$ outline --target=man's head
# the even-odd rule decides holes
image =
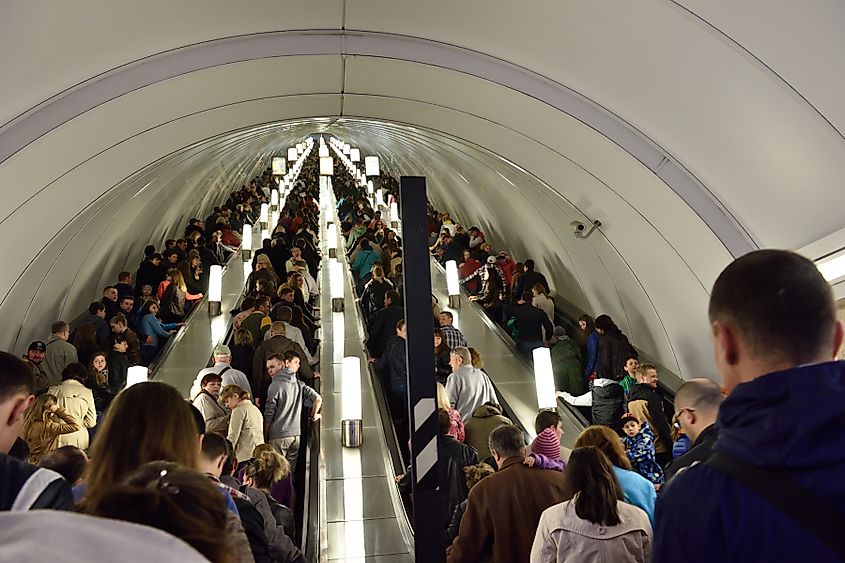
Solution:
[[[259,311],[265,315],[269,314],[270,308],[270,299],[265,296],[261,296],[256,298],[254,310]]]
[[[471,354],[468,348],[459,346],[450,351],[450,363],[453,373],[457,372],[460,367],[464,365],[471,366]]]
[[[121,271],[118,276],[118,282],[124,284],[131,285],[132,281],[133,273],[126,271]]]
[[[186,239],[177,239],[176,245],[179,249],[183,251],[183,252],[187,250],[187,246],[188,246]]]
[[[286,326],[283,321],[276,321],[271,324],[270,331],[271,337],[278,336],[286,336]]]
[[[106,286],[103,290],[103,298],[108,300],[112,302],[116,302],[118,297],[118,293],[117,289],[113,286]]]
[[[268,374],[271,379],[275,377],[285,366],[285,360],[283,354],[272,354],[266,361],[266,367]]]
[[[653,388],[656,388],[658,384],[658,378],[657,369],[653,364],[643,363],[638,366],[636,370],[636,377],[637,383],[648,385]]]
[[[225,462],[227,458],[228,450],[226,443],[226,438],[219,434],[214,432],[208,432],[202,436],[201,450],[198,462],[198,470],[204,473],[210,474],[219,478],[222,472]]]
[[[438,409],[437,413],[438,417],[438,435],[443,436],[448,435],[451,428],[451,419],[448,412],[444,409]]]
[[[113,350],[123,354],[127,353],[128,347],[128,342],[124,334],[115,334],[112,338],[112,346]]]
[[[446,326],[452,326],[453,320],[453,315],[449,310],[440,312],[438,317],[439,323],[441,327]]]
[[[34,364],[40,364],[44,359],[46,351],[46,346],[44,342],[39,340],[40,341],[34,341],[29,345],[27,353],[27,359]]]
[[[632,437],[636,436],[640,431],[641,423],[637,416],[631,413],[626,413],[621,417],[621,422],[623,431],[627,436]]]
[[[39,467],[50,469],[60,474],[73,486],[80,484],[88,462],[88,458],[84,451],[75,446],[69,445],[58,448],[48,453],[42,457],[39,463]]]
[[[560,441],[564,433],[562,419],[559,413],[555,410],[543,410],[538,413],[535,419],[535,433],[538,435],[547,428],[553,428],[557,434]]]
[[[397,323],[396,328],[396,334],[403,339],[407,338],[406,324],[404,319],[400,319]]]
[[[101,302],[92,302],[88,308],[88,313],[95,316],[99,317],[100,319],[104,319],[106,315],[105,305]]]
[[[502,425],[493,430],[488,437],[488,445],[495,461],[500,469],[505,459],[513,457],[520,457],[524,455],[526,444],[522,431],[515,426],[511,425]]]
[[[119,306],[122,311],[127,314],[131,314],[134,309],[135,300],[133,295],[125,295],[121,298]]]
[[[394,304],[401,304],[401,298],[396,290],[391,290],[385,293],[385,307],[390,306]]]
[[[531,259],[526,259],[523,265],[523,267],[525,272],[529,272],[533,271],[535,266],[535,262]]]
[[[51,334],[52,334],[64,340],[68,340],[70,333],[69,325],[65,322],[60,320],[52,323],[51,328]]]
[[[624,371],[632,378],[636,380],[637,376],[637,369],[639,365],[638,357],[634,355],[630,355],[626,359],[624,367]]]
[[[720,405],[725,398],[717,384],[707,379],[698,378],[689,380],[679,387],[675,395],[674,404],[675,413],[672,422],[677,422],[693,443],[703,430],[715,423]]]
[[[283,353],[284,361],[284,367],[293,373],[297,373],[300,367],[302,358],[298,353],[292,350],[289,350]]]
[[[225,363],[229,364],[231,361],[231,352],[230,348],[226,345],[221,344],[215,347],[213,351],[213,358],[215,363]]]
[[[282,300],[291,304],[294,300],[294,291],[291,287],[286,287],[279,290],[279,295]]]
[[[715,282],[710,297],[709,310],[716,365],[728,390],[770,372],[806,364],[832,360],[842,342],[843,334],[842,325],[837,321],[831,287],[811,261],[791,251],[766,249],[752,252],[737,259],[724,269]]]
[[[275,309],[274,314],[277,320],[286,323],[290,323],[293,317],[293,313],[291,308],[286,306],[282,306]]]
[[[31,370],[22,360],[5,352],[0,352],[0,452],[8,453],[19,434],[23,423],[24,414],[34,399],[35,380]]]

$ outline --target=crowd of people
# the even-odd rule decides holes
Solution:
[[[789,251],[756,251],[734,261],[719,276],[712,291],[709,311],[717,369],[729,394],[709,379],[691,379],[678,388],[670,417],[657,389],[658,368],[643,362],[609,315],[580,317],[577,330],[556,325],[549,284],[530,259],[518,265],[505,250],[497,252],[478,228],[465,229],[446,214],[429,209],[432,257],[458,261],[464,285],[491,320],[507,330],[524,356],[541,346],[551,346],[556,387],[565,402],[590,408],[593,423],[579,434],[571,451],[561,445],[564,425],[556,409],[537,413],[533,441],[505,415],[472,338],[455,327],[453,315],[432,302],[432,342],[436,360],[439,479],[444,502],[439,521],[450,562],[799,560],[834,561],[844,556],[836,525],[845,496],[845,367],[833,360],[843,340],[830,288],[811,262]],[[256,253],[240,307],[233,312],[233,341],[214,347],[213,364],[198,371],[188,402],[173,386],[155,382],[125,386],[128,366],[149,364],[161,344],[190,311],[192,300],[207,292],[207,268],[237,250],[239,227],[254,220],[257,206],[268,199],[269,173],[239,189],[205,221],[192,219],[182,240],[167,241],[161,255],[149,247],[136,275],[124,273],[77,320],[54,322],[48,341],[33,341],[24,359],[0,352],[0,511],[47,509],[69,512],[64,518],[45,510],[51,534],[85,544],[131,549],[138,560],[164,545],[185,560],[238,561],[303,561],[295,543],[296,469],[309,423],[320,418],[318,242],[317,158],[306,160],[296,192],[289,195],[275,228]],[[399,432],[408,425],[401,239],[382,220],[347,174],[338,173],[334,185],[340,224],[368,333],[367,348]],[[19,527],[0,527],[0,552],[22,543],[37,552],[41,535],[24,517]],[[185,543],[131,542],[157,534],[155,527]],[[388,198],[397,198],[396,180],[384,175],[382,187]],[[397,476],[400,488],[408,490],[410,474]],[[127,533],[126,522],[143,527]]]

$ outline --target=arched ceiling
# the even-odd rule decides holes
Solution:
[[[20,320],[20,329],[3,331],[0,346],[22,348],[56,318],[80,311],[120,269],[135,269],[145,243],[174,235],[189,216],[199,215],[268,163],[269,157],[308,134],[326,131],[381,157],[391,172],[427,176],[432,199],[468,223],[477,224],[520,257],[531,255],[555,281],[556,289],[580,309],[612,314],[636,344],[681,376],[713,375],[707,341],[706,303],[711,282],[732,256],[762,245],[812,250],[813,258],[845,246],[841,214],[845,115],[837,97],[845,78],[835,70],[844,42],[836,28],[845,11],[840,3],[733,2],[537,2],[517,13],[505,2],[252,2],[245,6],[221,2],[148,2],[134,12],[90,0],[49,6],[15,0],[3,6],[0,48],[16,56],[0,59],[0,75],[8,86],[0,100],[0,233],[15,245],[0,276],[0,313]],[[569,221],[601,219],[603,229],[585,241],[572,237]]]

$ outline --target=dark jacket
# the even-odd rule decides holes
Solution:
[[[710,456],[712,452],[712,448],[718,436],[718,431],[714,423],[703,430],[687,452],[676,458],[666,467],[665,472],[666,481],[668,481],[678,473],[683,468],[692,466],[693,464],[707,460]]]
[[[372,318],[378,311],[384,307],[386,293],[394,288],[393,283],[386,279],[379,281],[373,277],[364,287],[360,300],[365,320]]]
[[[534,271],[529,272],[523,272],[517,280],[514,291],[514,294],[518,300],[524,292],[530,292],[537,283],[541,284],[549,293],[550,289],[544,274]]]
[[[621,380],[625,374],[624,367],[629,354],[635,353],[635,351],[624,334],[617,329],[612,331],[608,331],[599,337],[599,368],[598,377],[610,379],[617,381]]]
[[[4,454],[0,452],[0,511],[6,511],[11,509],[25,484],[31,479],[43,480],[38,486],[33,496],[33,501],[22,507],[24,509],[53,509],[74,511],[74,503],[69,484],[65,479],[50,470],[40,469]],[[50,476],[57,478],[50,480]]]
[[[375,314],[370,322],[367,346],[371,356],[378,358],[384,353],[388,341],[391,336],[395,335],[397,322],[404,318],[404,310],[401,305],[392,303],[389,307],[384,307]]]
[[[385,351],[375,364],[375,369],[381,374],[385,381],[390,383],[391,390],[396,390],[396,388],[407,384],[407,373],[406,340],[397,335],[393,335],[389,340]]]
[[[465,443],[474,447],[478,451],[480,459],[485,459],[491,456],[488,441],[490,433],[496,428],[505,424],[509,425],[513,424],[511,420],[503,416],[501,407],[488,404],[484,404],[475,409],[471,417],[467,419],[464,425],[465,433]]]
[[[641,423],[645,419],[655,432],[655,453],[662,453],[671,452],[673,443],[670,430],[669,423],[666,417],[660,393],[649,385],[638,383],[632,387],[628,395],[628,405],[627,410],[637,416]]]
[[[459,442],[451,436],[438,435],[437,439],[439,478],[440,490],[443,491],[447,507],[447,511],[443,514],[444,520],[440,529],[445,529],[456,506],[467,499],[468,492],[465,475],[463,468],[469,465],[473,465],[479,462],[477,450],[470,446]]]
[[[453,544],[447,559],[448,563],[476,563],[485,559],[489,563],[520,563],[529,561],[531,549],[542,512],[548,508],[565,500],[566,494],[563,474],[556,471],[530,468],[522,463],[524,459],[520,456],[506,459],[497,473],[478,482],[470,492],[466,512],[462,518],[459,535]]]
[[[271,561],[270,556],[270,552],[264,529],[264,522],[262,516],[249,500],[233,497],[234,503],[238,510],[239,517],[251,550],[255,563],[268,563]]]
[[[783,470],[793,479],[814,493],[842,516],[845,503],[845,362],[825,362],[771,373],[738,386],[721,405],[717,420],[718,436],[712,449],[765,470]],[[831,552],[790,517],[732,477],[708,465],[700,463],[678,474],[662,491],[656,507],[653,562],[683,561],[687,563],[719,561],[800,561],[825,562],[837,560]]]
[[[115,350],[112,350],[108,352],[107,361],[109,375],[108,382],[109,387],[116,391],[121,389],[125,386],[127,378],[129,365],[129,361],[126,355]]]
[[[249,381],[253,381],[252,377],[254,350],[251,346],[242,346],[232,345],[231,350],[232,354],[231,367],[240,371],[246,375]]]
[[[521,305],[514,305],[507,308],[507,314],[514,317],[519,336],[519,342],[537,342],[544,341],[543,328],[548,338],[551,338],[554,328],[545,312],[534,306],[529,303],[524,303]]]
[[[105,320],[88,312],[86,312],[71,323],[71,329],[72,333],[68,341],[74,342],[76,329],[83,325],[91,325],[94,327],[98,346],[103,350],[108,349],[111,338],[111,331],[109,323]]]
[[[564,338],[557,341],[550,349],[551,358],[556,390],[561,390],[577,396],[587,392],[587,383],[582,374],[580,359],[580,349],[574,341],[568,338]]]
[[[261,343],[255,352],[253,358],[251,386],[255,395],[261,398],[265,397],[270,381],[266,368],[266,361],[272,354],[282,354],[289,350],[295,351],[301,357],[301,365],[297,376],[310,386],[313,386],[314,374],[306,359],[305,353],[299,344],[281,335],[277,335]]]
[[[135,276],[136,281],[135,292],[137,296],[141,295],[143,286],[148,285],[152,287],[155,292],[160,282],[166,278],[166,274],[161,267],[154,264],[149,260],[144,260],[140,265]]]
[[[621,418],[624,413],[623,403],[624,399],[624,392],[621,386],[615,383],[612,383],[602,387],[594,386],[592,390],[592,406],[591,408],[593,424],[604,425],[619,430],[621,427]]]

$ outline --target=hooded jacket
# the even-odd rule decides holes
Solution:
[[[826,362],[774,372],[738,386],[721,405],[716,423],[718,434],[713,449],[762,469],[782,471],[829,504],[832,510],[844,515],[845,497],[845,362]],[[656,506],[654,562],[682,561],[689,563],[712,561],[812,561],[816,563],[837,560],[834,554],[790,517],[738,481],[713,467],[699,463],[678,474],[666,485]]]
[[[488,404],[484,404],[476,408],[471,418],[466,420],[464,425],[465,435],[465,443],[475,448],[478,452],[480,459],[484,460],[492,455],[489,449],[488,440],[490,433],[496,428],[502,425],[513,425],[512,421],[508,418],[502,415],[501,407]]]
[[[609,331],[599,337],[599,368],[598,377],[618,381],[622,379],[625,374],[624,367],[629,354],[636,353],[625,335],[617,328],[615,330]]]

